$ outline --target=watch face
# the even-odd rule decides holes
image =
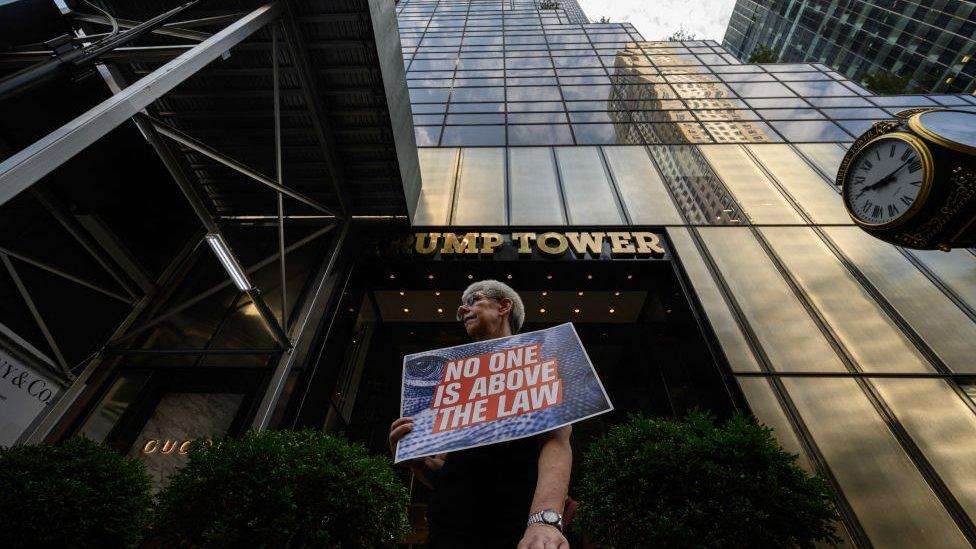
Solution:
[[[920,207],[927,194],[931,178],[931,162],[927,148],[914,136],[897,133],[880,137],[866,144],[854,157],[847,172],[844,188],[844,199],[849,211],[860,224],[871,226],[891,226],[906,220]]]
[[[559,514],[551,510],[547,510],[542,512],[542,519],[547,523],[554,524],[558,523],[560,519]]]

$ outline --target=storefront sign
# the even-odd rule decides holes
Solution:
[[[395,461],[466,449],[535,435],[612,410],[612,406],[571,322],[547,329],[404,356],[401,415],[413,417],[414,429],[398,442]]]
[[[488,257],[525,258],[537,255],[552,259],[568,257],[579,259],[620,258],[664,258],[665,252],[660,234],[648,231],[546,231],[528,232],[520,231],[510,233],[488,232],[418,232],[404,236],[391,244],[391,251],[402,254],[447,258],[452,256],[463,257]]]
[[[0,446],[12,446],[31,424],[49,405],[53,404],[59,392],[59,386],[54,382],[15,358],[4,349],[0,349]]]

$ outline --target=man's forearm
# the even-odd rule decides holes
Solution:
[[[537,484],[530,511],[530,515],[548,509],[553,509],[562,514],[568,489],[572,464],[572,451],[570,443],[571,426],[566,426],[546,434],[540,444]]]

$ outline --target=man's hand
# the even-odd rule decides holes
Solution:
[[[517,549],[569,549],[569,543],[559,529],[551,525],[536,523],[528,526],[522,539],[518,544]]]

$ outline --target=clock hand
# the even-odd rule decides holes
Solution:
[[[876,189],[885,186],[898,179],[893,176],[910,163],[910,161],[906,161],[901,165],[885,177],[873,184],[863,187],[855,197],[856,199],[863,195],[867,191]]]

